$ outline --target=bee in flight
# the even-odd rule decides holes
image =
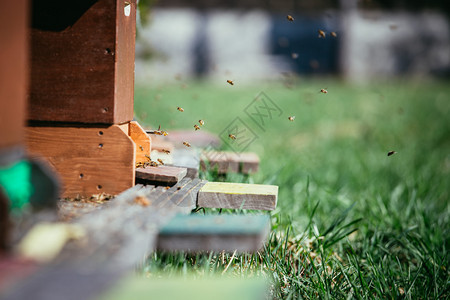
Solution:
[[[335,38],[337,37],[337,36],[336,32],[331,32],[330,35]]]
[[[184,112],[184,109],[180,107],[177,107],[177,110],[181,112]]]
[[[200,127],[196,124],[194,125],[195,131],[200,130]]]
[[[163,136],[168,136],[168,133],[166,131],[162,130],[160,131]]]
[[[290,121],[294,121],[295,120],[295,116],[289,116],[288,119]]]
[[[204,120],[200,120],[198,121],[201,127],[202,126],[205,124]]]
[[[321,89],[320,92],[326,94],[328,93],[327,89]]]
[[[232,134],[227,135],[229,136],[229,138],[233,139],[231,140],[236,140],[236,136]]]
[[[184,145],[187,147],[191,147],[190,143],[186,141],[184,141],[183,144]]]
[[[170,154],[170,151],[165,149],[162,149],[162,152],[166,154]]]
[[[164,162],[159,158],[156,160],[162,165],[164,165]]]
[[[227,83],[231,84],[229,85],[234,85],[234,81],[232,80],[227,80]]]
[[[322,30],[318,30],[319,36],[317,37],[321,38],[325,38],[326,37],[326,33]]]
[[[287,15],[286,17],[288,21],[293,22],[294,20],[294,19],[291,15]]]
[[[388,156],[389,156],[393,155],[397,153],[398,152],[392,150],[388,152],[387,155]]]

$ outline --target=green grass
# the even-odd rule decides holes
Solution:
[[[255,254],[238,255],[215,253],[192,255],[181,253],[153,253],[139,271],[148,275],[162,272],[167,276],[189,272],[202,276],[225,273],[243,277],[264,276],[271,280],[271,297],[291,299],[342,298],[372,299],[377,298],[449,298],[449,252],[450,208],[449,204],[450,138],[450,86],[448,82],[398,80],[357,86],[330,79],[325,81],[292,78],[293,87],[289,89],[280,82],[266,82],[248,86],[213,85],[206,82],[189,82],[185,89],[179,81],[145,86],[137,85],[135,96],[136,115],[144,125],[161,126],[169,131],[176,128],[191,129],[198,119],[205,119],[205,129],[218,134],[236,117],[240,117],[260,136],[247,150],[257,152],[261,158],[260,171],[251,177],[231,176],[225,180],[272,184],[279,185],[279,199],[277,209],[271,213],[273,231],[265,249]],[[282,116],[269,121],[263,132],[244,114],[244,109],[260,91],[264,91],[283,111]],[[319,89],[328,87],[328,94],[320,94]],[[397,154],[387,157],[388,150],[396,150]],[[208,179],[215,179],[213,174],[201,174]],[[181,113],[176,110],[177,105],[183,107],[186,111]],[[291,115],[297,116],[293,123],[286,119]]]

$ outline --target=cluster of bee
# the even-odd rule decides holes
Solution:
[[[136,168],[157,167],[160,165],[164,165],[164,163],[159,157],[156,162],[152,160],[149,155],[145,155],[145,157],[149,160],[145,162],[137,162],[136,164]],[[167,150],[166,150],[164,150],[168,152],[169,153],[171,152]]]
[[[169,136],[168,135],[168,133],[166,131],[162,130],[161,131],[161,126],[160,124],[157,131],[156,129],[153,133],[157,135]]]

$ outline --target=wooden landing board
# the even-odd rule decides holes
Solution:
[[[197,150],[193,149],[174,149],[172,153],[173,165],[179,167],[184,167],[188,169],[187,176],[188,177],[194,178],[198,177],[200,159]]]
[[[217,208],[242,209],[265,210],[273,210],[276,208],[278,193],[278,186],[269,185],[233,183],[221,182],[207,182],[199,192],[198,195],[197,205],[200,207]]]
[[[187,168],[182,168],[170,166],[164,166],[152,167],[140,168],[136,168],[136,181],[139,183],[149,184],[156,185],[173,185],[180,181],[180,180],[186,176],[187,172]]]
[[[246,174],[253,173],[257,172],[259,168],[259,164],[260,160],[257,154],[249,152],[243,152],[239,153],[228,151],[203,151],[200,156],[200,166],[202,170],[213,170],[217,169],[218,174],[225,174],[229,172],[236,173],[241,173]]]
[[[157,247],[161,250],[179,250],[196,252],[197,251],[225,251],[232,252],[236,250],[239,252],[251,252],[258,251],[262,246],[266,238],[269,231],[269,216],[265,215],[178,215],[161,228],[158,235]]]
[[[26,142],[27,150],[33,155],[41,156],[53,166],[62,179],[63,187],[62,198],[69,197],[74,198],[78,196],[88,197],[94,194],[104,193],[111,194],[118,194],[134,185],[135,179],[135,145],[131,138],[124,132],[124,125],[112,125],[108,127],[48,127],[40,126],[26,128]]]

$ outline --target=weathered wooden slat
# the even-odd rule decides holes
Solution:
[[[221,182],[207,182],[198,193],[198,198],[197,205],[201,207],[218,208],[243,209],[268,210],[272,210],[276,208],[278,192],[278,186],[269,185],[233,183]]]
[[[162,227],[158,235],[157,247],[161,250],[205,251],[230,251],[247,252],[260,250],[266,238],[269,231],[269,217],[266,215],[178,215]]]
[[[119,125],[112,125],[108,127],[48,127],[40,126],[26,128],[26,145],[30,154],[42,156],[54,167],[62,179],[63,185],[62,197],[72,197],[83,196],[87,197],[104,192],[108,194],[118,194],[134,185],[135,179],[135,145],[131,138],[123,131]]]
[[[187,173],[187,169],[178,167],[168,166],[163,165],[163,166],[154,167],[136,168],[136,181],[140,183],[148,184],[161,185],[169,185],[171,186],[175,184],[185,177]]]
[[[135,26],[136,0],[123,1],[119,0],[79,0],[62,5],[50,0],[32,1],[31,48],[31,80],[28,116],[29,120],[92,123],[121,123],[130,121],[133,117]],[[127,17],[124,13],[125,6],[129,7],[130,13]]]
[[[229,172],[235,173],[239,172],[245,174],[254,173],[258,171],[259,167],[259,158],[257,154],[249,152],[244,152],[238,153],[227,151],[205,151],[201,153],[200,160],[201,158],[200,165],[202,170],[216,170],[220,174],[225,174]]]

